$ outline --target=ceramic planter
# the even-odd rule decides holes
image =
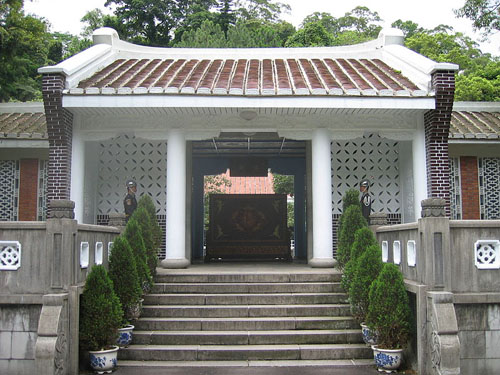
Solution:
[[[136,328],[132,325],[128,325],[124,327],[119,329],[118,330],[118,335],[117,344],[120,348],[125,347],[126,347],[131,343],[133,335],[133,329]]]
[[[372,330],[364,323],[360,324],[362,331],[362,336],[364,341],[366,345],[370,346],[378,344],[377,343],[377,333]]]
[[[96,351],[89,351],[90,357],[90,361],[92,369],[98,374],[111,373],[117,364],[117,355],[119,347],[114,345],[113,348],[108,350]]]
[[[402,361],[403,353],[403,349],[386,349],[380,348],[379,349],[377,345],[373,345],[372,348],[374,356],[375,363],[378,371],[383,372],[390,373],[395,372],[400,366]]]

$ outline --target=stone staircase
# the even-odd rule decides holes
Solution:
[[[340,366],[373,365],[371,349],[363,344],[359,327],[352,319],[346,297],[340,286],[340,274],[332,270],[319,271],[304,267],[298,271],[277,268],[266,271],[240,272],[235,265],[233,271],[202,273],[189,270],[177,270],[173,273],[163,270],[163,274],[157,275],[153,292],[145,297],[143,313],[135,325],[133,344],[119,352],[119,366],[266,366],[336,365]]]

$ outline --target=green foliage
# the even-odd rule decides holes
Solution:
[[[143,292],[147,292],[150,290],[153,283],[149,268],[147,264],[147,256],[141,229],[135,219],[131,218],[127,224],[123,235],[127,240],[131,247],[135,258],[138,277]]]
[[[499,74],[495,80],[489,80],[483,77],[475,75],[458,75],[456,78],[456,82],[455,101],[475,101],[479,100],[484,101],[500,101],[500,76]]]
[[[409,38],[414,35],[418,33],[424,32],[424,29],[414,22],[409,20],[407,21],[403,21],[400,19],[398,19],[391,24],[391,27],[399,29],[404,32],[403,33],[405,37],[405,38]]]
[[[22,7],[22,1],[8,1],[0,5],[0,102],[7,102],[11,100],[28,101],[41,100],[41,78],[37,71],[40,66],[46,65],[51,41],[51,37],[47,30],[47,26],[44,21],[33,16],[25,16]]]
[[[124,313],[123,324],[127,324],[131,318],[130,313],[133,308],[139,303],[142,293],[134,254],[130,245],[125,237],[119,236],[115,238],[109,262],[109,275],[113,283],[113,288],[121,303]]]
[[[347,190],[343,197],[342,202],[342,212],[346,212],[347,208],[353,205],[355,206],[359,206],[361,208],[360,202],[359,191],[355,189],[351,189]]]
[[[194,29],[188,30],[183,33],[181,41],[176,44],[175,47],[192,47],[215,48],[220,48],[225,47],[226,43],[226,38],[221,26],[209,20],[205,20],[198,29]]]
[[[500,30],[500,0],[466,0],[463,7],[455,11],[457,16],[467,18],[473,21],[474,30],[483,30],[484,36],[486,36],[496,31]]]
[[[288,39],[285,44],[285,47],[305,47],[326,46],[330,46],[334,44],[334,40],[331,34],[326,30],[322,24],[318,22],[308,23],[302,28],[298,30],[292,35]]]
[[[95,265],[89,272],[81,298],[80,311],[79,333],[80,347],[84,350],[100,350],[116,343],[116,339],[118,335],[118,330],[121,326],[123,313],[120,301],[114,291],[112,282],[104,266],[100,265]]]
[[[287,227],[292,229],[292,232],[294,229],[294,202],[287,202]]]
[[[342,215],[342,224],[340,229],[337,253],[337,260],[339,269],[343,270],[351,257],[351,247],[354,242],[354,234],[359,229],[368,225],[362,214],[361,209],[359,205],[350,205]]]
[[[236,10],[237,18],[243,20],[248,20],[253,19],[264,20],[270,22],[275,22],[279,21],[280,17],[283,12],[289,12],[291,8],[288,4],[272,1],[274,0],[237,0],[235,4],[237,8]]]
[[[276,194],[285,194],[291,196],[295,195],[294,194],[294,176],[285,175],[277,174],[273,174],[273,189]]]
[[[368,227],[364,227],[357,230],[354,235],[354,241],[351,247],[350,259],[347,263],[344,269],[341,282],[342,286],[344,290],[349,291],[354,274],[356,272],[358,260],[363,253],[372,245],[377,245],[376,239],[372,231]]]
[[[408,295],[406,291],[402,274],[397,266],[389,263],[385,263],[377,278],[371,285],[369,295],[369,306],[366,321],[369,327],[377,331],[378,337],[378,344],[380,348],[394,349],[406,346],[410,333],[410,312]]]
[[[353,315],[359,322],[364,321],[368,312],[370,302],[369,297],[370,286],[378,276],[383,266],[381,251],[378,244],[372,244],[366,248],[366,249],[354,263],[354,272],[352,276],[352,281],[349,290],[349,298]]]
[[[152,216],[143,203],[139,204],[142,200],[142,196],[138,203],[138,207],[130,217],[136,220],[140,227],[146,251],[147,259],[147,263],[150,273],[153,278],[156,274],[156,268],[158,261],[157,251],[161,243],[161,236],[158,235],[161,233],[161,227],[158,231],[159,227],[156,218],[156,214]]]

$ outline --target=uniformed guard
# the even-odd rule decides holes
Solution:
[[[360,201],[361,205],[362,214],[363,216],[366,220],[369,225],[370,221],[369,216],[370,218],[372,200],[371,196],[369,192],[370,182],[368,179],[365,179],[360,182],[360,191],[362,194]]]
[[[128,180],[126,183],[127,190],[127,194],[124,200],[124,209],[126,217],[126,221],[128,221],[130,217],[133,213],[137,207],[137,202],[135,194],[137,191],[137,185],[135,181],[133,180]]]

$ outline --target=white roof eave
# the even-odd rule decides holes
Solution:
[[[250,97],[240,96],[164,95],[156,95],[63,95],[63,107],[70,109],[75,108],[169,108],[175,107],[188,108],[353,108],[376,109],[394,109],[429,110],[435,108],[435,97],[414,97],[410,98],[394,97],[329,97],[325,96],[291,97]]]

